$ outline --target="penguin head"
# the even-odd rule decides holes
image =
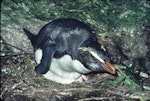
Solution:
[[[109,61],[108,57],[105,55],[103,51],[94,49],[95,48],[87,47],[83,47],[79,48],[79,53],[80,51],[79,56],[80,60],[86,67],[87,68],[91,70],[93,72],[108,72],[112,74],[113,74],[117,73],[115,72],[115,68],[113,66]]]

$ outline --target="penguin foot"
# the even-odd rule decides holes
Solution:
[[[76,82],[80,82],[80,83],[84,81],[87,81],[88,79],[85,75],[81,75],[76,81]]]

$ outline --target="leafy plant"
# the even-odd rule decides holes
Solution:
[[[118,68],[118,72],[119,71],[121,75],[115,79],[111,81],[112,80],[108,81],[105,81],[100,84],[100,87],[105,86],[116,85],[120,83],[124,84],[123,85],[128,87],[132,89],[132,90],[141,91],[142,91],[143,88],[141,84],[140,86],[140,82],[139,84],[138,79],[139,78],[141,77],[136,73],[134,73],[133,68],[134,67],[126,67],[126,69],[124,73],[121,69]]]

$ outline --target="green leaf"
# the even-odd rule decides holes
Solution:
[[[138,91],[142,91],[142,86],[141,86],[133,81],[134,80],[129,79],[125,79],[124,84],[126,86],[134,90]]]
[[[121,76],[118,76],[116,79],[112,80],[103,81],[99,86],[98,84],[98,87],[102,87],[107,86],[116,85],[122,82],[124,85],[125,86],[126,86],[132,89],[132,90],[141,91],[142,91],[142,87],[141,84],[140,86],[137,78],[138,74],[135,78],[134,74],[135,75],[133,68],[134,69],[133,67],[126,67],[126,68],[125,72],[124,72],[118,68],[119,73],[120,71]]]
[[[126,73],[122,72],[118,67],[118,69],[122,76],[123,75],[125,77],[124,81],[124,85],[131,88],[132,89],[138,91],[142,91],[142,86],[138,84],[137,79],[133,76],[134,72],[132,71],[133,67],[127,67],[126,69]],[[127,73],[127,71],[128,71],[128,72]],[[130,74],[129,75],[129,73],[130,73]]]
[[[117,78],[112,81],[112,80],[103,81],[100,85],[101,86],[116,85],[121,82],[126,78],[122,75],[122,76],[117,77]]]

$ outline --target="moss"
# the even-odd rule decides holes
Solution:
[[[61,0],[63,1],[57,0],[14,0],[10,1],[8,0],[4,0],[2,3],[2,14],[3,12],[2,20],[8,22],[12,19],[17,25],[21,25],[22,23],[20,19],[21,17],[25,19],[30,20],[38,19],[44,21],[48,21],[52,19],[64,17],[63,18],[71,17],[72,18],[76,18],[87,23],[91,24],[91,26],[99,33],[103,33],[100,31],[104,30],[111,31],[111,32],[115,30],[120,30],[120,28],[130,29],[130,28],[134,29],[137,26],[145,24],[148,24],[150,20],[149,16],[150,16],[149,10],[150,4],[148,0],[120,0],[115,1],[113,0],[106,0],[108,1],[102,0],[90,0],[92,1],[86,0],[75,0],[77,1],[71,0]],[[18,13],[17,16],[12,15]],[[103,26],[102,28],[98,26]],[[5,19],[4,17],[5,14]]]

